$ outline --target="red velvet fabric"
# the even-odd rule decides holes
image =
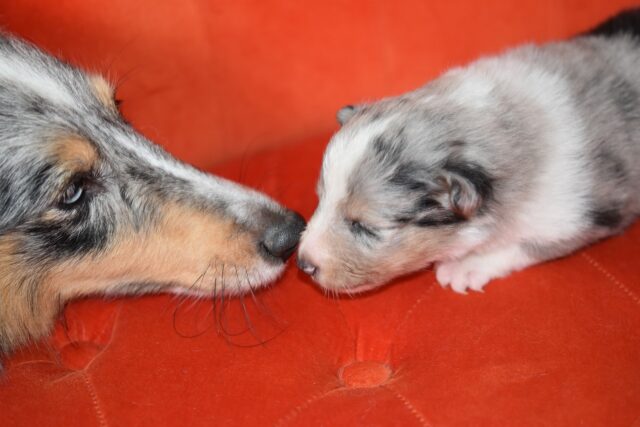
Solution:
[[[493,425],[630,426],[640,423],[640,233],[638,224],[625,233],[569,257],[531,268],[490,284],[485,293],[462,296],[438,287],[431,271],[403,278],[375,293],[357,298],[327,298],[291,265],[280,281],[264,292],[213,306],[211,301],[184,300],[164,295],[131,299],[78,301],[69,305],[50,339],[12,356],[0,384],[0,426],[67,425],[274,425],[417,426]],[[121,90],[125,113],[137,126],[182,158],[266,192],[308,217],[315,207],[314,183],[337,106],[414,87],[448,67],[520,42],[561,37],[590,26],[630,2],[524,1],[452,2],[290,2],[262,1],[157,3],[115,1],[104,3],[71,0],[45,6],[33,0],[0,3],[0,20],[7,28],[81,64],[125,77]]]

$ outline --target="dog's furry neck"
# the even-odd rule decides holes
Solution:
[[[2,302],[0,306],[0,357],[11,353],[17,348],[28,343],[39,339],[48,334],[55,319],[64,303],[61,297],[42,284],[39,277],[29,277],[25,275],[17,276],[14,272],[4,276],[0,285],[0,298]]]

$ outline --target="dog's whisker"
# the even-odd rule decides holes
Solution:
[[[249,293],[255,306],[261,314],[265,314],[271,318],[271,314],[268,309],[257,297],[253,289],[249,275],[248,271],[245,268],[245,274],[248,285]],[[265,312],[266,309],[266,314]]]
[[[240,295],[240,302],[242,309],[245,322],[247,326],[248,330],[254,339],[260,343],[263,343],[263,341],[258,334],[251,320],[248,312],[246,306],[244,299],[244,295]]]
[[[173,312],[173,316],[172,323],[174,329],[176,333],[182,337],[189,338],[195,338],[200,336],[204,334],[209,328],[209,327],[206,328],[201,332],[191,335],[181,334],[177,329],[177,314],[182,304],[182,302],[187,300],[191,296],[191,299],[193,299],[192,303],[187,311],[193,308],[198,302],[199,298],[186,294],[187,295],[183,295],[181,300],[175,308]],[[193,283],[192,285],[187,288],[188,292],[192,291],[205,277],[211,266],[211,263],[209,263],[203,272],[198,277]]]
[[[271,318],[272,323],[278,330],[274,336],[280,335],[282,333],[286,330],[288,326],[286,321],[285,321],[275,314],[268,305],[263,302],[254,292],[251,292],[254,302],[256,306],[261,313],[266,315],[270,320]],[[259,282],[263,283],[264,279],[259,271],[253,273],[258,276]],[[271,340],[273,337],[264,341],[265,343]]]
[[[213,312],[213,320],[215,324],[216,328],[216,334],[220,335],[220,329],[218,319],[218,279],[217,275],[214,275],[213,296],[212,300]],[[216,272],[217,270],[217,263],[216,265]]]
[[[250,333],[257,341],[262,341],[258,335],[250,318],[244,299],[244,295],[241,295],[239,298],[244,318],[247,328]],[[236,282],[240,285],[240,277],[238,271],[237,265],[234,265],[234,267],[236,278]],[[247,282],[247,286],[252,293],[250,284],[251,283]]]

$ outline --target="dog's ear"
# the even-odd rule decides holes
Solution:
[[[488,172],[482,166],[469,162],[447,162],[444,166],[443,171],[437,179],[438,186],[442,192],[440,197],[438,198],[442,206],[460,218],[467,219],[471,217],[491,198],[493,191],[494,180]]]
[[[336,115],[338,123],[342,126],[362,108],[354,105],[346,105],[339,110]]]

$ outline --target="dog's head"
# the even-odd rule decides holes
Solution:
[[[432,262],[461,255],[459,251],[483,240],[474,224],[487,218],[494,192],[495,178],[483,165],[488,163],[481,137],[494,131],[493,126],[476,108],[467,108],[442,93],[443,88],[432,86],[404,96],[366,105],[345,107],[337,114],[342,127],[331,140],[325,153],[317,189],[319,204],[302,237],[298,257],[299,267],[325,288],[341,292],[356,292],[371,289],[399,275],[425,268]],[[495,138],[501,138],[499,130],[495,130]]]
[[[101,77],[87,74],[45,54],[28,44],[0,35],[0,220],[0,352],[47,330],[60,302],[76,296],[94,293],[132,293],[153,290],[199,295],[236,294],[255,289],[275,279],[283,269],[285,261],[294,250],[305,223],[300,216],[282,207],[264,195],[228,181],[208,175],[178,161],[134,131],[120,116],[111,86]]]

